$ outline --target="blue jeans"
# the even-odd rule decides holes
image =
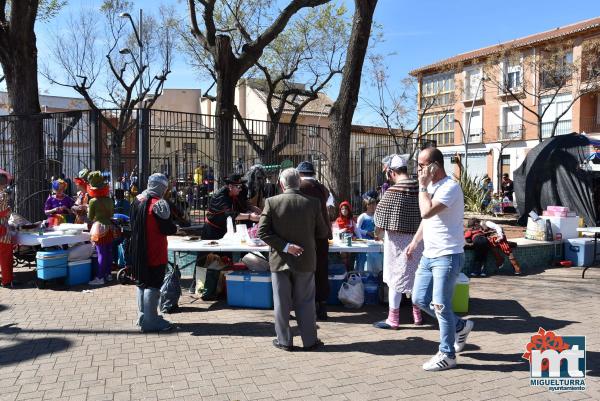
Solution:
[[[412,302],[425,312],[438,320],[440,332],[440,343],[439,350],[452,357],[455,353],[454,347],[455,333],[464,327],[464,321],[452,311],[452,299],[454,292],[455,284],[464,263],[464,253],[460,253],[432,258],[422,257],[416,273],[412,296]],[[434,305],[439,306],[435,309]]]

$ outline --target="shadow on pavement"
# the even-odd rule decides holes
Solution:
[[[324,344],[326,345],[317,351],[321,352],[361,352],[374,355],[389,356],[414,355],[433,355],[437,352],[439,343],[436,341],[427,340],[420,337],[408,337],[403,339],[393,340],[387,340],[368,342],[359,342],[347,344]],[[479,350],[478,346],[469,343],[464,350]]]
[[[475,298],[470,299],[470,309],[473,314],[469,319],[475,321],[475,331],[492,331],[501,334],[528,333],[535,333],[541,327],[547,330],[556,330],[561,329],[575,323],[581,323],[576,321],[554,319],[543,316],[532,316],[519,302],[512,300],[480,299]],[[493,317],[479,317],[476,315],[490,315]]]
[[[177,323],[178,328],[175,332],[185,333],[189,332],[191,336],[239,336],[244,337],[248,336],[253,337],[273,337],[275,333],[274,324],[271,322],[240,322],[236,323]]]
[[[68,349],[73,345],[73,341],[58,337],[43,337],[43,338],[20,340],[14,338],[15,344],[4,347],[0,347],[0,366],[19,363],[25,361],[35,359],[43,355],[55,353]]]

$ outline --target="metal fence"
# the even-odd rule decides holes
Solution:
[[[199,209],[206,205],[206,196],[198,188],[210,191],[217,166],[215,139],[217,116],[148,109],[133,110],[131,128],[126,132],[120,149],[121,161],[118,172],[113,172],[112,178],[114,183],[129,190],[129,177],[134,169],[167,174],[173,181],[197,219],[202,219]],[[42,120],[44,156],[37,164],[44,182],[44,197],[50,192],[50,179],[62,175],[72,179],[81,168],[101,170],[110,176],[112,132],[102,117],[117,123],[121,110],[106,109],[97,111],[92,110],[46,113],[34,116],[0,116],[0,166],[19,175],[15,170],[14,140],[18,130],[16,122],[23,119],[37,118]],[[314,162],[319,180],[328,183],[329,129],[317,126],[280,123],[277,127],[268,121],[246,119],[239,121],[235,119],[226,123],[231,124],[232,139],[230,172],[242,173],[256,163],[271,165],[270,171],[276,175],[280,168],[297,165],[300,161],[309,160]],[[386,154],[397,153],[390,135],[361,132],[353,133],[350,154],[351,173],[349,178],[353,191],[360,193],[380,185],[380,161]],[[203,182],[198,182],[201,174]]]

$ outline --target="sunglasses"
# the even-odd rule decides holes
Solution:
[[[233,187],[238,189],[242,189],[243,188],[243,184],[229,184]]]

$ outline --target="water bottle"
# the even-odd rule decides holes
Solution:
[[[369,274],[364,283],[365,301],[364,303],[368,305],[373,305],[378,304],[378,299],[379,287],[377,279],[373,275]]]

